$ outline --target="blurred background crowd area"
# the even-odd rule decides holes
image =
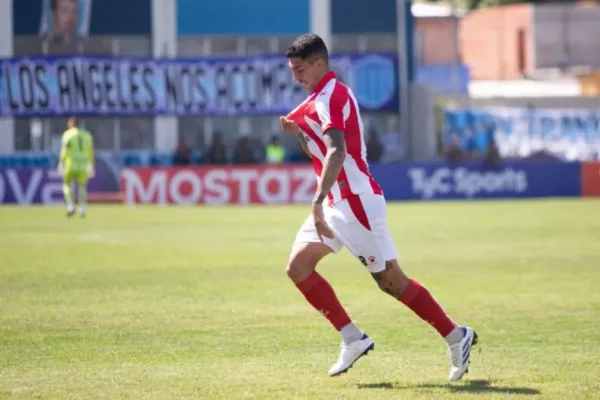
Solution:
[[[575,159],[598,159],[600,103],[597,99],[600,64],[600,6],[593,2],[529,2],[520,4],[512,0],[459,0],[451,2],[435,1],[410,4],[413,48],[409,56],[414,68],[414,82],[428,87],[436,94],[431,113],[437,142],[435,157],[454,161],[505,157]],[[283,135],[279,129],[277,115],[241,115],[215,116],[190,114],[177,116],[177,143],[167,149],[157,143],[155,115],[82,116],[85,128],[91,131],[98,149],[116,152],[155,149],[152,164],[175,164],[287,162],[306,161],[296,138]],[[152,13],[157,1],[145,0],[14,0],[13,5],[13,57],[47,56],[96,56],[157,58],[156,34],[160,20]],[[239,0],[217,1],[177,0],[175,51],[165,49],[164,57],[181,58],[249,57],[283,53],[295,36],[315,26],[311,0]],[[399,46],[397,1],[381,0],[375,3],[358,0],[331,0],[329,13],[330,45],[332,54],[397,54]],[[375,108],[363,110],[370,161],[377,162],[412,159],[409,135],[417,136],[426,133],[405,131],[398,109]],[[57,152],[68,115],[35,118],[14,116],[14,152]],[[565,145],[548,146],[545,135]]]

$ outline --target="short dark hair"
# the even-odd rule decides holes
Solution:
[[[325,43],[321,37],[312,33],[304,34],[295,39],[291,45],[288,48],[285,54],[288,58],[296,57],[305,60],[312,57],[320,57],[328,61],[328,50]]]

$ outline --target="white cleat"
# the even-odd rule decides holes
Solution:
[[[342,374],[352,367],[355,362],[361,357],[374,349],[374,342],[364,333],[362,338],[349,344],[342,343],[340,356],[337,362],[333,365],[329,371],[329,376],[333,377]]]
[[[462,378],[463,375],[468,372],[468,370],[470,363],[470,355],[472,348],[477,342],[477,335],[475,331],[468,327],[462,327],[464,337],[457,343],[449,346],[448,354],[451,360],[451,368],[449,378],[450,381],[456,381]]]

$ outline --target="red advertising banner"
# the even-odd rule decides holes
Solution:
[[[123,169],[121,173],[120,186],[124,202],[130,204],[169,204],[182,205],[205,204],[215,205],[236,204],[273,204],[310,203],[316,190],[316,180],[312,167],[307,165],[288,166],[211,167]]]
[[[582,183],[582,197],[600,197],[600,162],[583,162],[582,165],[581,175]]]

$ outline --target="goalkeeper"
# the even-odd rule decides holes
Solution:
[[[95,159],[93,139],[91,133],[86,130],[80,128],[77,119],[73,117],[68,119],[68,129],[63,133],[62,140],[62,145],[58,167],[59,172],[63,178],[63,189],[64,197],[67,207],[67,216],[71,217],[75,211],[73,197],[73,182],[77,183],[78,193],[79,213],[81,217],[85,217],[87,198],[87,186],[88,180],[94,176],[94,163]]]

